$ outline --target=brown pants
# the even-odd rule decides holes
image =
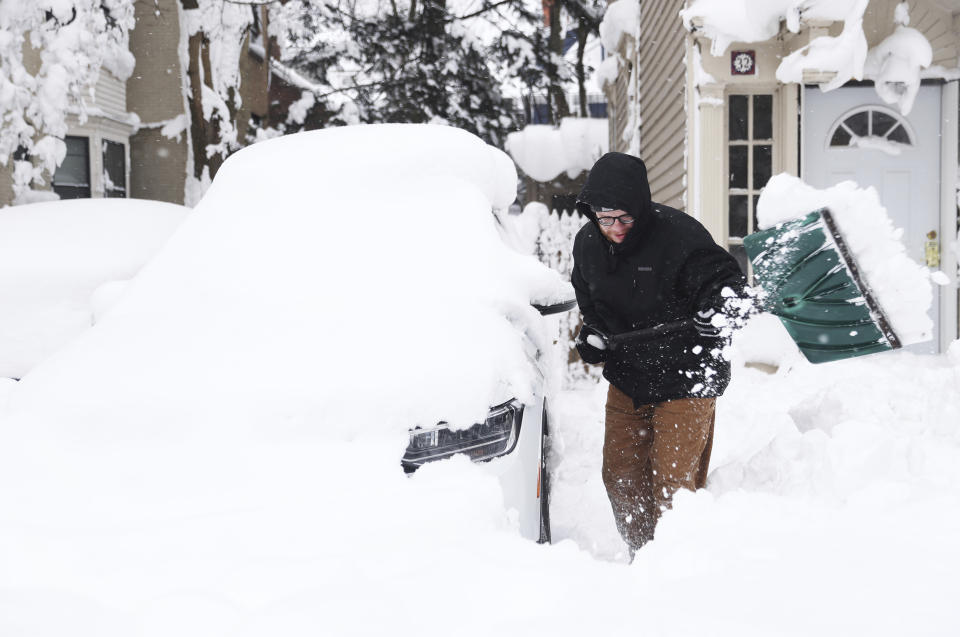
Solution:
[[[647,405],[635,409],[631,398],[611,385],[607,395],[602,475],[620,534],[631,549],[631,554],[653,538],[656,525],[662,511],[670,507],[673,494],[680,488],[694,490],[705,486],[712,444],[716,398],[688,398]]]

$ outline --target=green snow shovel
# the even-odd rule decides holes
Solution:
[[[764,309],[780,318],[786,329],[810,363],[827,362],[899,348],[901,344],[872,293],[860,276],[857,266],[828,209],[823,208],[806,216],[745,237],[743,243],[752,264],[756,283],[765,291]]]

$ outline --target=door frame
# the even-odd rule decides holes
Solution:
[[[950,279],[950,284],[943,286],[933,284],[933,293],[939,295],[940,330],[938,348],[940,352],[945,352],[953,340],[957,339],[960,332],[960,295],[958,295],[957,256],[952,247],[957,240],[958,214],[957,194],[958,178],[958,144],[960,140],[960,128],[958,124],[958,110],[960,106],[960,91],[958,81],[925,80],[924,84],[936,84],[941,86],[940,159],[940,244],[941,259],[940,268]],[[799,90],[800,107],[799,111],[800,133],[798,137],[800,159],[798,167],[801,171],[807,151],[805,90]],[[872,86],[872,82],[855,82],[852,86]],[[817,85],[804,85],[804,89],[817,88]],[[800,174],[802,180],[806,175]],[[845,90],[841,87],[834,90]]]
[[[960,84],[956,81],[942,83],[941,92],[941,196],[940,246],[941,258],[940,270],[947,274],[951,281],[949,285],[941,286],[935,285],[940,294],[940,352],[946,352],[951,342],[957,338],[960,331],[960,312],[958,312],[958,298],[957,255],[953,248],[958,240],[957,230],[958,224],[957,184],[958,174],[958,145],[960,138],[958,127],[958,110],[960,106]]]

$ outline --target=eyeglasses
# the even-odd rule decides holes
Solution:
[[[624,214],[619,216],[605,216],[603,217],[597,216],[597,221],[601,226],[608,227],[613,226],[618,219],[622,225],[630,225],[634,223],[635,217],[629,214]]]

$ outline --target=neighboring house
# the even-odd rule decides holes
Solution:
[[[131,117],[126,108],[126,85],[103,69],[95,87],[95,98],[88,107],[88,119],[81,125],[77,114],[68,114],[67,121],[69,127],[66,139],[67,153],[65,159],[53,176],[52,189],[62,199],[101,197],[129,197],[129,181],[128,176],[130,137],[134,130],[135,118]]]
[[[47,186],[62,198],[103,197],[127,197],[129,192],[129,142],[136,120],[127,110],[127,93],[125,84],[103,69],[94,88],[94,96],[86,102],[88,117],[82,125],[76,112],[67,113],[66,157]],[[0,166],[0,207],[13,203],[14,197],[11,161],[5,166]],[[28,49],[24,54],[28,65],[40,66],[38,56]]]
[[[958,96],[957,69],[960,50],[960,0],[916,0],[903,7],[893,0],[870,0],[863,18],[863,32],[871,50],[891,35],[908,10],[909,24],[928,40],[934,53],[912,108],[906,115],[880,99],[872,81],[852,81],[827,92],[821,90],[837,73],[805,67],[801,82],[781,83],[775,74],[783,59],[821,35],[840,36],[844,22],[800,19],[794,33],[782,22],[780,32],[765,41],[735,42],[714,56],[703,20],[694,17],[686,30],[679,12],[695,3],[681,0],[641,0],[638,26],[621,29],[619,73],[603,87],[609,99],[610,149],[637,152],[646,161],[654,200],[692,213],[747,267],[741,238],[756,229],[755,210],[759,193],[771,175],[786,171],[821,189],[847,179],[876,188],[896,225],[904,229],[904,241],[912,257],[922,263],[931,252],[927,248],[943,239],[942,263],[929,262],[955,279],[957,257],[949,247],[957,236]],[[933,313],[938,335],[927,351],[942,351],[958,335],[957,284],[937,288]],[[898,155],[886,152],[895,141]]]
[[[67,155],[48,185],[61,199],[92,197],[130,197],[191,204],[188,175],[191,150],[187,139],[188,114],[186,70],[180,58],[181,51],[186,50],[188,37],[182,31],[182,0],[152,0],[135,3],[136,26],[130,33],[129,46],[137,64],[128,82],[120,81],[103,68],[91,97],[87,102],[88,119],[81,125],[77,113],[68,114]],[[268,44],[263,26],[267,10],[260,4],[251,6],[254,18],[253,25],[244,42],[239,61],[241,106],[236,120],[238,124],[237,139],[244,144],[248,130],[248,122],[267,125],[272,103],[275,110],[300,97],[301,90],[288,90],[288,84],[271,73],[265,59]],[[0,168],[0,208],[13,202],[9,164]]]

